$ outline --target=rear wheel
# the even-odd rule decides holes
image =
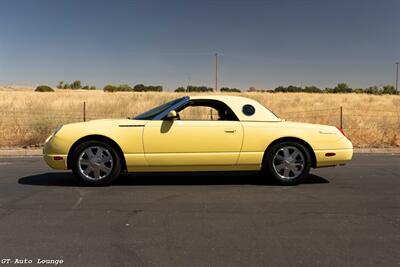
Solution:
[[[106,143],[98,141],[88,141],[79,145],[75,150],[72,156],[72,171],[77,178],[86,184],[95,186],[108,185],[112,183],[120,175],[121,169],[121,162],[118,154],[113,147]]]
[[[264,170],[268,177],[270,177],[282,184],[288,185],[292,185],[297,184],[304,180],[308,176],[311,166],[311,158],[310,154],[306,148],[302,145],[296,142],[283,142],[275,145],[265,153],[267,153],[264,163]]]

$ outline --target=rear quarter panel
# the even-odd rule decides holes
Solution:
[[[317,161],[317,166],[320,166],[324,159],[319,151],[341,150],[352,149],[351,142],[341,134],[339,130],[332,126],[309,124],[286,122],[242,122],[244,131],[244,136],[242,150],[238,162],[240,164],[254,164],[261,165],[265,150],[271,143],[278,139],[288,137],[292,137],[300,139],[308,143],[315,153]]]

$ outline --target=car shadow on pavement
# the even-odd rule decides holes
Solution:
[[[222,173],[148,173],[122,174],[111,186],[160,186],[183,185],[191,186],[202,185],[257,185],[280,186],[269,179],[265,179],[256,173],[235,173],[226,172]],[[73,177],[72,173],[66,172],[51,172],[41,174],[23,177],[19,178],[18,183],[25,185],[54,186],[59,186],[80,187],[85,186]],[[322,184],[329,183],[329,181],[317,175],[310,174],[310,176],[301,184]]]

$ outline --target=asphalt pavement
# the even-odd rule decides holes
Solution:
[[[205,173],[137,174],[123,175],[113,186],[96,188],[82,186],[74,180],[71,173],[50,170],[40,157],[22,158],[0,158],[0,265],[14,265],[16,260],[32,261],[32,266],[38,262],[43,266],[110,266],[328,266],[400,266],[400,155],[363,154],[355,156],[354,160],[346,166],[313,170],[309,180],[297,186],[281,186],[261,180],[254,173]]]

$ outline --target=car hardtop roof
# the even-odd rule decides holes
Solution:
[[[251,100],[248,98],[240,96],[222,95],[198,95],[196,96],[187,96],[191,99],[202,99],[219,100],[223,101],[224,100],[229,100],[242,101]]]
[[[222,95],[199,95],[197,96],[187,96],[193,100],[199,99],[210,100],[217,100],[223,102],[229,106],[235,113],[241,121],[282,121],[267,108],[256,101],[252,99],[240,96]],[[254,115],[248,116],[245,115],[242,110],[244,105],[252,105],[256,111]]]

